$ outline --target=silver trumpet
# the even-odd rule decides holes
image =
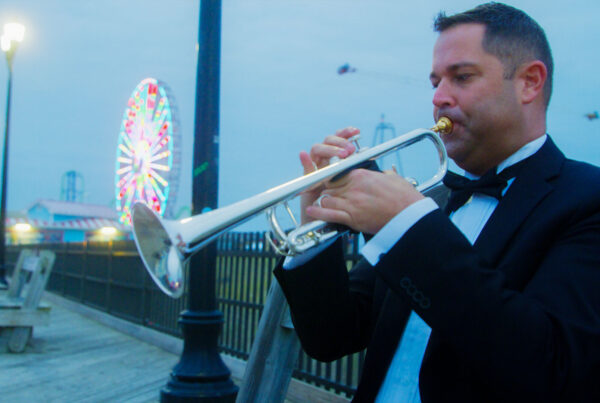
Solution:
[[[147,270],[160,289],[173,298],[181,297],[184,289],[184,267],[193,254],[222,234],[241,224],[261,212],[265,210],[276,240],[271,242],[280,254],[294,256],[340,234],[339,228],[322,221],[314,221],[287,232],[281,229],[274,212],[277,205],[283,204],[291,215],[287,202],[305,190],[356,167],[367,161],[377,159],[390,152],[404,148],[428,138],[437,149],[439,157],[439,168],[435,175],[415,188],[422,192],[438,184],[443,178],[447,169],[447,157],[445,148],[441,140],[435,132],[449,134],[452,130],[452,121],[444,116],[432,129],[417,129],[373,147],[358,151],[352,155],[308,174],[231,205],[202,214],[179,220],[166,220],[154,213],[147,205],[138,202],[133,206],[132,215],[134,238],[137,248]]]

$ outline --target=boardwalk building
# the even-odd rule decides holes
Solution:
[[[25,217],[8,217],[5,224],[7,244],[51,243],[94,241],[106,241],[112,239],[131,239],[131,233],[130,228],[120,223],[114,210],[106,206],[63,201],[45,200],[41,199],[35,202],[27,211]]]

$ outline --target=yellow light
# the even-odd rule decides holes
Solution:
[[[116,234],[117,233],[117,229],[116,228],[111,226],[106,226],[108,227],[103,227],[100,229],[100,233],[103,235],[108,236],[112,236]]]
[[[16,23],[8,23],[4,25],[4,34],[9,40],[13,40],[18,42],[22,42],[23,38],[24,38],[25,28],[22,24]]]
[[[16,225],[15,223],[14,229],[19,232],[28,232],[32,230],[32,226],[30,224],[26,223],[17,223]]]

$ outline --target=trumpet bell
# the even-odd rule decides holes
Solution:
[[[172,239],[171,239],[165,222],[146,205],[142,203],[137,203],[133,205],[132,216],[134,239],[136,245],[144,264],[154,281],[162,291],[174,298],[180,297],[183,292],[183,266],[185,262]]]

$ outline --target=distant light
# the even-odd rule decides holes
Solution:
[[[19,232],[28,232],[32,230],[32,226],[30,224],[26,223],[17,223],[16,225],[15,223],[14,229]]]
[[[108,227],[103,227],[100,229],[100,233],[103,235],[108,236],[112,236],[116,234],[117,233],[117,229],[116,228],[111,226],[106,226]]]
[[[25,27],[21,24],[17,23],[8,23],[4,25],[4,34],[9,40],[13,40],[19,42],[23,41],[25,31]]]
[[[0,46],[2,50],[2,51],[7,52],[10,50],[11,45],[11,41],[7,36],[3,35],[2,35],[0,39]]]
[[[20,42],[24,39],[25,28],[23,25],[16,23],[9,23],[4,25],[4,29],[3,34],[0,39],[0,46],[3,52],[7,52],[11,49],[12,45],[12,41]]]

